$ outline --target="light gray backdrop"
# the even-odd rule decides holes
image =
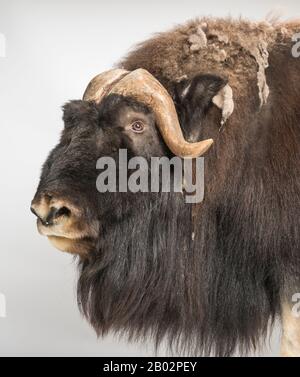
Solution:
[[[75,292],[76,270],[71,256],[60,252],[51,247],[46,238],[39,236],[36,230],[34,216],[29,212],[30,203],[36,187],[41,166],[49,151],[56,143],[63,125],[61,119],[61,105],[68,100],[81,98],[86,85],[93,76],[109,68],[134,44],[150,36],[153,32],[162,31],[176,24],[200,15],[227,16],[245,16],[252,19],[263,19],[269,11],[281,5],[284,17],[300,16],[300,0],[253,0],[249,1],[227,0],[218,1],[176,0],[171,1],[153,0],[65,1],[0,0],[0,34],[6,38],[6,57],[0,57],[0,203],[0,292],[6,295],[7,318],[0,318],[0,355],[60,355],[139,356],[152,354],[151,346],[130,345],[111,337],[98,340],[90,327],[80,316],[77,309]],[[278,355],[278,333],[271,338],[271,350],[264,353]]]

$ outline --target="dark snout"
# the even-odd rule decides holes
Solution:
[[[37,226],[39,233],[47,237],[54,246],[60,250],[78,254],[85,255],[93,249],[95,245],[95,240],[98,234],[98,222],[94,219],[87,219],[82,209],[71,200],[62,195],[46,192],[37,192],[31,204],[30,210],[37,218]]]
[[[43,235],[50,236],[56,236],[70,238],[79,238],[83,236],[82,230],[84,223],[83,211],[69,199],[57,193],[53,193],[46,191],[48,192],[37,192],[31,204],[31,210],[33,214],[37,216],[37,224],[39,232]]]
[[[31,204],[31,210],[33,214],[37,216],[37,217],[41,222],[43,226],[51,226],[58,223],[67,217],[71,217],[71,213],[70,204],[65,200],[63,200],[49,194],[42,194],[33,200]]]

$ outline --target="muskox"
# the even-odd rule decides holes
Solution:
[[[95,77],[86,89],[83,99],[69,102],[63,108],[65,126],[59,143],[51,152],[43,167],[39,185],[31,207],[36,216],[39,232],[44,235],[59,249],[77,255],[79,264],[78,299],[79,308],[100,336],[110,331],[127,336],[129,340],[152,340],[157,347],[164,339],[175,353],[228,356],[237,352],[246,353],[256,349],[262,344],[275,320],[282,320],[282,355],[300,355],[300,320],[292,310],[292,295],[300,290],[300,128],[300,60],[292,56],[293,36],[300,28],[300,23],[252,22],[240,20],[206,18],[195,20],[159,35],[139,45],[124,58],[116,68]],[[120,148],[125,148],[130,156],[162,156],[186,158],[205,156],[205,198],[200,204],[187,204],[184,199],[184,192],[100,192],[96,189],[97,171],[96,160],[104,155],[116,159]]]

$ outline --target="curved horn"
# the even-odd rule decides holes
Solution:
[[[147,71],[143,69],[137,69],[126,75],[119,81],[111,87],[110,92],[111,93],[119,94],[132,97],[141,102],[149,106],[155,113],[158,127],[163,138],[166,144],[175,156],[194,158],[202,155],[210,148],[213,143],[213,139],[208,139],[200,142],[192,143],[187,142],[184,138],[181,129],[174,104],[172,99],[165,88]]]
[[[102,98],[108,94],[115,84],[121,80],[125,76],[130,72],[122,69],[111,69],[96,76],[91,80],[86,89],[83,96],[83,100],[92,101],[92,100],[98,103],[101,102]]]

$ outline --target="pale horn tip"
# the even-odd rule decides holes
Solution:
[[[208,151],[214,142],[214,140],[212,139],[207,139],[193,144],[192,143],[193,149],[193,151],[191,155],[189,157],[187,154],[186,158],[187,157],[193,158],[200,157]],[[191,147],[191,144],[190,145]]]

